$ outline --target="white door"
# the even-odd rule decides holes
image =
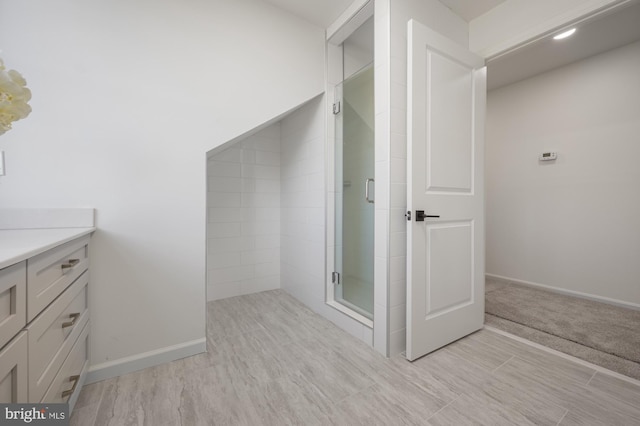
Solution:
[[[484,203],[483,171],[484,129],[486,98],[486,70],[484,60],[447,38],[413,20],[409,22],[408,44],[408,208],[411,213],[407,231],[408,248],[407,257],[407,359],[414,360],[481,328],[484,321]]]

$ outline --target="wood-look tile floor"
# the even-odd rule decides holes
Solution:
[[[317,315],[283,291],[277,290],[208,303],[208,353],[195,356],[93,384],[84,387],[71,418],[71,425],[147,425],[151,426],[172,425],[415,425],[640,425],[640,387],[487,330],[482,330],[412,363],[400,357],[387,359]]]

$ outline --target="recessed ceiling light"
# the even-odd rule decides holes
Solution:
[[[576,28],[572,28],[572,29],[565,31],[553,37],[554,40],[559,40],[564,39],[571,36],[572,35],[576,32]]]

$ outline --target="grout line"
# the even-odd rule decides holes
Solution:
[[[427,420],[427,421],[431,419],[432,418],[459,399],[462,395],[463,394],[459,394],[451,401],[437,411],[425,420]]]
[[[640,386],[640,380],[636,379],[594,364],[545,346],[526,339],[485,324],[484,329],[495,333],[543,351],[557,356],[566,360],[568,360],[580,365],[590,368],[596,371],[630,383],[637,386]]]
[[[593,375],[591,377],[587,382],[585,386],[589,386],[589,385],[592,380],[596,375],[598,372],[599,371],[594,371]]]
[[[333,405],[337,407],[337,406],[341,404],[346,400],[352,397],[354,397],[358,395],[362,395],[367,391],[368,391],[374,387],[379,384],[373,379],[372,379],[374,383],[370,385],[358,390],[354,393],[350,394],[347,395],[335,402],[333,402],[329,396],[325,395],[326,394],[318,389],[319,392]],[[314,384],[314,388],[316,388]]]
[[[569,412],[569,411],[567,408],[565,412],[563,415],[557,423],[556,426],[559,426],[562,422],[566,416]]]
[[[492,374],[496,372],[498,370],[503,366],[516,357],[514,356],[516,355],[512,355],[512,356],[497,367],[493,370],[491,372]]]

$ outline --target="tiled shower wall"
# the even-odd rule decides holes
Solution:
[[[324,302],[325,199],[324,188],[324,134],[324,98],[316,98],[281,121],[282,141],[282,157],[281,174],[282,196],[281,222],[282,226],[282,288],[315,310],[317,305]]]
[[[390,355],[389,334],[389,235],[389,181],[390,121],[391,117],[390,106],[390,83],[389,79],[390,71],[390,0],[376,0],[374,4],[374,49],[375,155],[375,194],[374,277],[374,346],[377,351],[385,355]]]
[[[280,288],[280,124],[277,123],[239,142],[210,158],[207,165],[208,184],[207,269],[207,301],[267,290]]]

